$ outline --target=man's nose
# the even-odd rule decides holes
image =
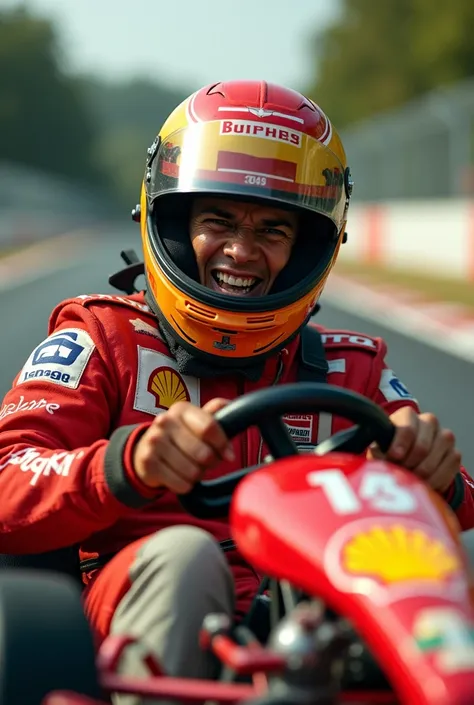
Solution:
[[[224,247],[224,254],[229,257],[230,257],[236,262],[257,261],[259,254],[255,234],[250,230],[242,230],[230,236],[229,237]]]

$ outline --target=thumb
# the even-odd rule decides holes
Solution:
[[[219,410],[223,408],[230,403],[230,400],[223,398],[214,398],[205,404],[202,409],[209,413],[214,414]]]
[[[385,454],[381,451],[377,443],[372,443],[368,448],[366,454],[367,459],[374,460],[380,460],[385,458]]]

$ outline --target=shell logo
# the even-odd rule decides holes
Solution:
[[[155,397],[156,407],[160,409],[167,410],[175,403],[181,401],[190,401],[190,396],[186,386],[181,376],[177,371],[170,367],[159,367],[151,373],[147,387],[148,391]]]
[[[375,578],[388,585],[411,581],[422,582],[443,582],[461,569],[460,559],[442,541],[431,536],[419,528],[410,529],[400,524],[387,527],[375,526],[366,532],[358,534],[346,543],[342,552],[342,563],[347,573],[354,576]]]

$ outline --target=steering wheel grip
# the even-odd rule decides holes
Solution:
[[[394,427],[381,407],[360,394],[332,385],[316,383],[295,383],[268,388],[250,393],[232,402],[217,412],[215,417],[222,427],[228,438],[232,438],[255,424],[261,429],[262,424],[268,427],[268,422],[277,424],[283,414],[294,413],[330,413],[352,421],[371,432],[372,436],[371,441],[376,441],[384,453],[389,447],[394,437]]]
[[[216,412],[215,417],[230,440],[253,425],[257,426],[274,459],[298,454],[298,450],[280,416],[290,413],[329,413],[355,422],[356,426],[333,436],[316,449],[318,455],[336,451],[360,453],[373,441],[377,442],[383,453],[387,451],[393,440],[395,428],[381,407],[360,394],[332,385],[316,383],[296,383],[272,387],[245,395]],[[199,518],[223,517],[228,511],[233,491],[243,478],[262,466],[253,466],[216,479],[197,483],[187,495],[180,495],[180,501],[185,510]]]

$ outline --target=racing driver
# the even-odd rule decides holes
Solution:
[[[268,453],[255,427],[230,442],[212,414],[232,399],[250,391],[299,379],[302,337],[344,240],[352,183],[343,146],[334,127],[318,105],[297,92],[261,81],[231,81],[202,87],[173,111],[148,151],[140,204],[133,217],[140,222],[146,279],[146,293],[83,295],[60,303],[50,315],[49,335],[31,354],[16,377],[0,412],[0,551],[9,554],[39,553],[77,545],[84,588],[84,605],[98,644],[109,634],[128,634],[138,639],[121,661],[123,673],[146,674],[145,655],[151,651],[171,676],[213,677],[216,667],[210,656],[199,649],[198,634],[205,614],[218,611],[243,619],[258,588],[261,579],[233,547],[227,520],[197,520],[182,510],[178,495],[187,493],[197,481],[263,462]],[[327,382],[361,393],[382,406],[397,429],[386,458],[413,471],[451,505],[463,530],[474,526],[473,484],[463,468],[452,431],[442,428],[434,414],[420,412],[416,401],[385,362],[386,346],[382,339],[313,325],[314,352],[327,367]],[[284,417],[290,433],[304,451],[351,424],[323,414]],[[136,702],[127,695],[115,702]],[[368,454],[381,456],[376,447]]]

